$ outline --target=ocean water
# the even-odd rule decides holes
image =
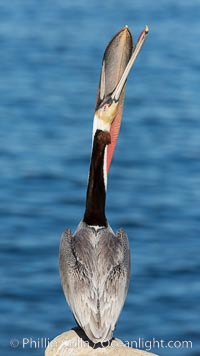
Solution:
[[[184,1],[161,0],[157,2],[139,0],[122,2],[118,0],[83,2],[79,0],[35,1],[14,0],[5,2],[0,1],[0,198],[0,293],[1,355],[44,355],[41,339],[50,340],[62,332],[74,326],[74,319],[65,301],[60,282],[58,264],[58,253],[61,233],[68,226],[74,231],[84,212],[87,179],[91,148],[91,136],[94,107],[101,64],[104,49],[110,39],[122,27],[128,23],[135,42],[147,22],[150,29],[149,37],[140,54],[128,79],[122,127],[109,176],[107,200],[107,217],[113,229],[123,227],[127,231],[131,245],[132,271],[128,295],[115,332],[115,336],[164,356],[172,355],[191,356],[200,356],[200,122],[199,113],[200,69],[199,22],[200,4],[198,0]],[[181,344],[184,340],[193,342],[187,347]],[[156,341],[165,340],[158,350]],[[171,340],[176,342],[171,348],[167,343]]]

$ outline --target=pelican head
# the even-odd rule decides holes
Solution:
[[[115,35],[109,43],[104,53],[97,97],[96,104],[93,129],[93,137],[97,128],[105,131],[109,131],[111,134],[111,144],[108,149],[106,173],[108,173],[114,151],[120,128],[122,116],[125,90],[125,86],[128,76],[133,65],[147,37],[149,30],[147,25],[143,31],[142,30],[135,47],[134,45],[131,33],[127,25]]]
[[[140,35],[135,48],[134,47],[132,37],[127,25],[120,30],[109,43],[105,51],[103,59],[99,88],[99,94],[97,98],[96,114],[99,118],[108,122],[112,123],[116,115],[120,97],[125,84],[129,73],[140,51],[148,33],[148,25],[142,32]]]
[[[78,324],[93,343],[105,342],[112,339],[114,329],[125,300],[128,288],[130,272],[130,254],[128,238],[123,229],[118,229],[115,235],[107,220],[105,213],[106,189],[107,177],[114,150],[118,136],[121,122],[126,81],[129,73],[140,51],[148,33],[148,26],[143,30],[135,46],[134,46],[131,34],[127,26],[115,35],[108,45],[104,53],[94,116],[92,142],[92,152],[87,191],[85,213],[74,234],[68,229],[63,233],[60,248],[60,273],[64,294]]]

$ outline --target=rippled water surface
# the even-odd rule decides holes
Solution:
[[[200,355],[200,279],[200,123],[199,112],[200,70],[199,23],[200,1],[162,0],[155,2],[144,0],[87,2],[75,0],[41,1],[0,1],[0,164],[0,203],[1,221],[0,225],[1,337],[1,355],[42,355],[45,349],[22,347],[22,339],[52,338],[75,325],[74,320],[66,304],[60,285],[58,265],[58,253],[60,236],[65,227],[75,228],[83,215],[90,153],[92,119],[103,50],[113,34],[126,24],[130,27],[135,40],[147,22],[150,28],[150,35],[128,79],[123,120],[120,136],[110,172],[107,199],[107,217],[114,230],[121,226],[126,229],[130,239],[132,259],[132,274],[128,296],[114,335],[124,340],[190,340],[193,344],[193,349],[164,348],[151,350],[165,356],[169,355],[194,356]],[[10,347],[10,339],[19,339],[19,348]]]

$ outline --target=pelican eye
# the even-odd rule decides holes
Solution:
[[[107,103],[103,105],[103,111],[105,111],[110,107],[110,103]]]

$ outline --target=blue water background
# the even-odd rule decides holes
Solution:
[[[151,350],[165,356],[171,355],[194,356],[200,355],[200,124],[199,110],[200,98],[200,46],[199,1],[165,0],[156,1],[138,0],[107,0],[86,2],[78,0],[37,1],[29,0],[0,1],[0,217],[0,289],[1,355],[43,355],[45,349],[22,348],[22,338],[51,338],[74,326],[74,320],[64,298],[59,279],[58,256],[60,237],[66,226],[74,231],[84,212],[86,187],[91,146],[91,135],[94,107],[103,51],[110,38],[124,25],[129,24],[135,41],[147,22],[150,28],[149,37],[128,79],[122,128],[109,176],[107,203],[107,218],[115,231],[119,226],[125,228],[130,240],[132,260],[132,271],[130,287],[124,308],[117,325],[115,336],[128,341],[139,339],[192,340],[193,349],[164,348]],[[9,345],[12,338],[19,339],[20,345],[15,349]]]

